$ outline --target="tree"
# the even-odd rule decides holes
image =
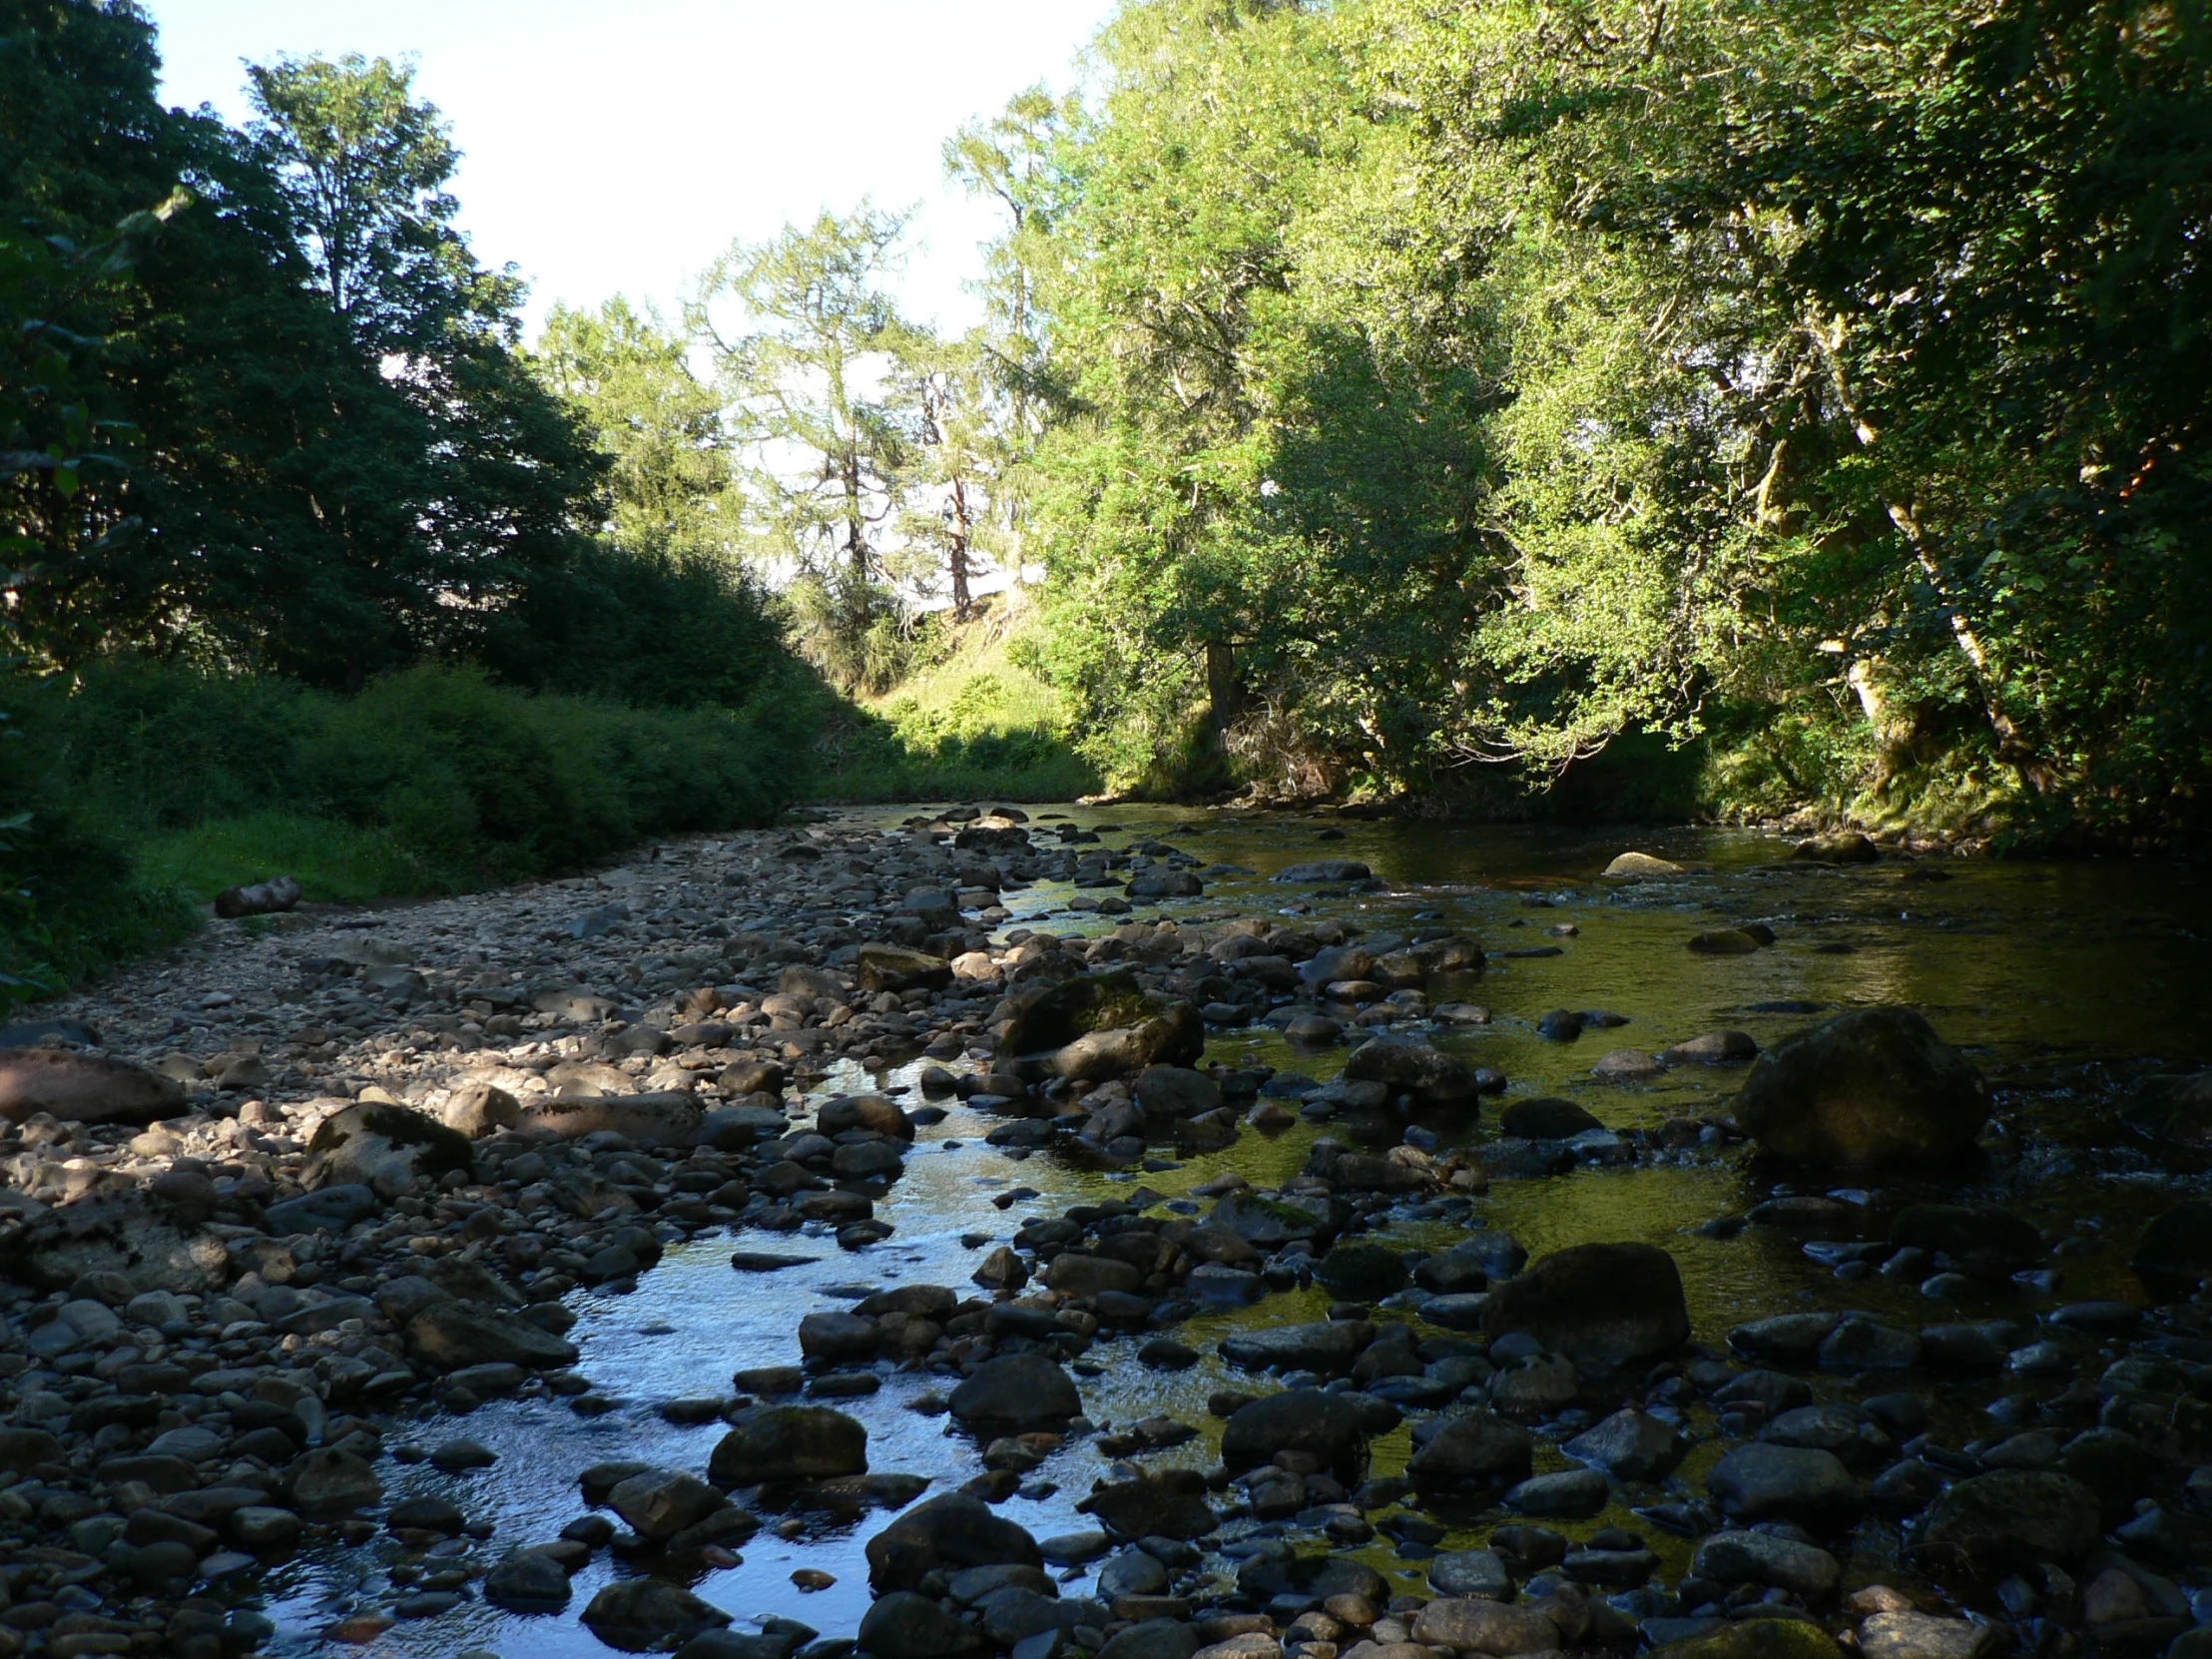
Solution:
[[[915,412],[915,436],[897,528],[909,546],[934,549],[957,620],[968,621],[972,609],[971,579],[987,561],[996,526],[999,489],[1009,465],[1008,414],[984,337],[979,330],[957,341],[941,341],[916,329],[900,353],[901,402],[909,400]]]
[[[541,382],[584,413],[598,447],[611,456],[605,529],[619,544],[635,549],[664,549],[681,558],[735,559],[741,549],[730,489],[730,445],[721,400],[690,368],[688,340],[649,307],[641,310],[619,294],[591,312],[555,305],[532,355]]]
[[[66,324],[76,338],[101,340],[93,417],[119,465],[81,473],[68,497],[36,478],[19,478],[9,500],[10,530],[44,547],[39,580],[21,587],[7,626],[37,664],[66,667],[118,649],[198,657],[345,686],[429,654],[466,654],[527,585],[576,555],[578,508],[596,492],[600,464],[564,405],[539,387],[507,347],[515,285],[477,271],[418,175],[381,201],[360,184],[349,199],[362,233],[353,244],[311,219],[306,158],[357,184],[387,177],[333,145],[391,149],[378,130],[308,120],[316,110],[376,107],[391,131],[442,131],[428,107],[390,104],[391,76],[364,66],[365,93],[344,65],[294,65],[266,79],[270,113],[253,135],[158,104],[153,30],[135,10],[83,0],[23,0],[33,25],[0,37],[0,226],[84,248],[128,214],[160,205],[181,183],[197,200],[142,261],[79,294]],[[340,260],[343,314],[328,283],[330,251],[344,245],[358,256]]]
[[[408,355],[435,348],[447,329],[494,327],[521,297],[513,275],[482,272],[452,222],[459,205],[446,189],[460,158],[436,106],[412,98],[414,65],[350,54],[340,59],[288,58],[248,68],[257,120],[250,132],[260,154],[283,187],[305,256],[331,305],[371,353]]]
[[[693,329],[708,343],[745,462],[740,475],[753,520],[770,558],[784,560],[821,595],[828,642],[849,652],[894,606],[882,529],[894,516],[914,437],[914,408],[891,369],[894,356],[913,335],[882,285],[894,269],[908,215],[882,212],[864,203],[846,218],[824,212],[811,227],[792,227],[764,244],[737,244],[711,267],[687,314]],[[718,302],[735,302],[743,330],[717,321]]]
[[[523,287],[511,271],[486,272],[451,222],[458,206],[444,189],[460,157],[436,108],[412,98],[412,67],[351,56],[284,60],[249,69],[260,118],[250,132],[254,156],[277,183],[296,246],[329,307],[351,334],[360,366],[403,396],[419,434],[404,447],[406,475],[371,499],[334,504],[340,555],[360,588],[382,590],[409,652],[468,653],[481,639],[483,621],[514,601],[530,582],[575,558],[578,509],[597,494],[604,462],[588,443],[575,412],[540,384],[513,348]],[[350,682],[366,667],[351,653]]]

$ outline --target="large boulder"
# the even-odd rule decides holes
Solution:
[[[1556,1650],[1560,1644],[1560,1630],[1538,1610],[1481,1598],[1444,1598],[1426,1603],[1415,1617],[1412,1640],[1423,1647],[1498,1657]]]
[[[227,1282],[231,1272],[225,1243],[147,1193],[135,1190],[99,1194],[32,1218],[0,1242],[0,1271],[42,1290],[63,1290],[90,1274],[121,1273],[136,1290],[204,1293]]]
[[[473,1156],[469,1138],[422,1113],[394,1104],[375,1102],[350,1104],[323,1121],[310,1139],[301,1181],[309,1190],[331,1185],[362,1184],[388,1199],[408,1192],[418,1177],[434,1182],[450,1171],[469,1171]]]
[[[2045,1471],[1999,1470],[1954,1483],[1931,1504],[1918,1549],[1935,1566],[1991,1583],[2014,1570],[2029,1570],[2044,1563],[2071,1564],[2094,1548],[2102,1532],[2101,1508],[2095,1492],[2067,1475]]]
[[[1680,1274],[1671,1256],[1656,1246],[1639,1243],[1596,1243],[1574,1246],[1539,1258],[1526,1270],[1493,1291],[1483,1312],[1484,1330],[1494,1339],[1511,1332],[1527,1332],[1550,1350],[1578,1362],[1614,1366],[1673,1352],[1687,1340],[1691,1330]]]
[[[2119,1114],[2123,1122],[2142,1133],[2189,1147],[2212,1148],[2212,1071],[2190,1074],[2155,1076],[2146,1081]]]
[[[271,1204],[264,1215],[271,1235],[281,1238],[320,1231],[343,1232],[357,1223],[382,1214],[387,1205],[372,1188],[358,1182],[327,1186]]]
[[[2137,1272],[2153,1281],[2192,1284],[2212,1274],[2212,1202],[2191,1199],[2163,1212],[2146,1224],[2130,1262]]]
[[[1970,1060],[1940,1039],[1918,1011],[1901,1007],[1875,1007],[1839,1015],[1779,1042],[1756,1060],[1734,1104],[1735,1117],[1767,1153],[1809,1165],[1858,1167],[1953,1161],[1969,1151],[1989,1112],[1988,1086]]]
[[[1680,1462],[1688,1447],[1676,1426],[1633,1406],[1620,1409],[1561,1445],[1568,1455],[1622,1479],[1646,1481],[1662,1479]]]
[[[312,1515],[335,1514],[374,1504],[382,1499],[381,1483],[371,1464],[361,1456],[336,1446],[317,1447],[302,1454],[285,1471],[284,1490],[293,1508]]]
[[[442,1110],[442,1120],[447,1127],[473,1140],[513,1126],[519,1121],[521,1109],[518,1101],[504,1089],[485,1081],[471,1081],[454,1090]]]
[[[1278,871],[1270,879],[1283,883],[1326,883],[1372,879],[1372,870],[1368,864],[1357,860],[1334,858],[1324,858],[1296,862]]]
[[[587,1606],[581,1618],[594,1635],[607,1644],[626,1651],[643,1652],[672,1649],[701,1632],[730,1625],[732,1616],[676,1584],[652,1577],[619,1578],[605,1585]]]
[[[1123,1537],[1133,1539],[1158,1536],[1185,1540],[1205,1536],[1219,1526],[1219,1517],[1207,1502],[1204,1479],[1196,1470],[1172,1470],[1099,1486],[1077,1508],[1094,1516]]]
[[[1602,876],[1617,879],[1663,878],[1687,873],[1685,866],[1668,859],[1640,851],[1630,850],[1617,855],[1602,872]]]
[[[1135,1027],[1150,1019],[1157,1011],[1132,971],[1119,969],[1078,975],[1049,986],[1024,1002],[1012,1020],[999,1049],[1006,1055],[1039,1055],[1061,1049],[1092,1032]]]
[[[1223,1432],[1221,1452],[1223,1464],[1235,1473],[1270,1461],[1281,1451],[1314,1454],[1326,1468],[1348,1483],[1358,1480],[1367,1467],[1369,1435],[1362,1410],[1350,1395],[1300,1387],[1248,1401],[1229,1416]]]
[[[916,1589],[930,1572],[955,1573],[965,1568],[1011,1564],[1040,1568],[1043,1560],[1034,1539],[1020,1525],[996,1515],[981,1499],[962,1493],[949,1493],[908,1508],[868,1540],[865,1551],[871,1588],[879,1595],[892,1591]]]
[[[1405,1471],[1418,1489],[1448,1492],[1465,1485],[1500,1487],[1513,1485],[1529,1477],[1532,1465],[1532,1440],[1526,1431],[1486,1411],[1465,1413],[1449,1418],[1409,1459]]]
[[[901,1141],[911,1141],[915,1135],[915,1124],[895,1101],[881,1094],[839,1095],[824,1103],[817,1112],[817,1130],[831,1138],[852,1130],[862,1130]]]
[[[1399,1252],[1370,1240],[1338,1241],[1314,1267],[1315,1278],[1338,1297],[1357,1302],[1376,1302],[1405,1288],[1411,1278]]]
[[[1141,1072],[1136,1079],[1135,1099],[1148,1116],[1187,1119],[1218,1109],[1224,1103],[1220,1085],[1204,1073],[1185,1066],[1153,1065]]]
[[[1304,1194],[1239,1192],[1222,1195],[1202,1226],[1204,1231],[1220,1230],[1270,1252],[1293,1240],[1309,1240],[1319,1247],[1334,1239],[1342,1225],[1341,1207],[1322,1197]]]
[[[1136,1266],[1127,1261],[1090,1255],[1073,1251],[1062,1251],[1049,1262],[1044,1273],[1044,1285],[1050,1290],[1080,1299],[1094,1298],[1103,1293],[1134,1294],[1140,1289],[1144,1276]]]
[[[1804,1618],[1757,1618],[1725,1624],[1716,1630],[1659,1647],[1650,1654],[1648,1659],[1843,1659],[1843,1651],[1835,1638],[1817,1623]]]
[[[1239,1333],[1222,1339],[1218,1347],[1223,1357],[1235,1365],[1252,1370],[1308,1371],[1333,1376],[1345,1374],[1376,1336],[1375,1326],[1365,1321],[1352,1320],[1279,1325]]]
[[[172,1077],[116,1059],[64,1049],[0,1047],[0,1119],[16,1123],[42,1111],[64,1122],[143,1124],[178,1115],[187,1108],[184,1085]]]
[[[1048,1053],[1013,1062],[1016,1076],[1027,1073],[1092,1082],[1108,1080],[1152,1067],[1193,1065],[1203,1054],[1206,1028],[1198,1010],[1189,1003],[1177,1003],[1135,1026],[1095,1029]]]
[[[571,1140],[603,1131],[616,1133],[641,1144],[687,1146],[697,1143],[704,1117],[691,1094],[678,1090],[616,1094],[588,1093],[562,1097],[535,1099],[522,1109],[516,1127],[528,1131],[550,1133]]]
[[[709,1479],[726,1488],[773,1482],[821,1480],[867,1472],[866,1429],[857,1419],[828,1407],[790,1404],[760,1407],[742,1414],[716,1446],[709,1463]]]
[[[670,1538],[730,1504],[722,1491],[693,1475],[655,1467],[624,1478],[609,1491],[607,1501],[640,1537],[657,1540]]]
[[[1601,1121],[1577,1103],[1558,1097],[1533,1097],[1517,1100],[1505,1106],[1500,1115],[1498,1128],[1503,1135],[1536,1140],[1564,1140],[1593,1129],[1603,1128]]]
[[[1861,1508],[1860,1492],[1849,1470],[1832,1451],[1755,1441],[1737,1445],[1722,1457],[1707,1474],[1707,1486],[1728,1519],[1746,1526],[1768,1521],[1790,1521],[1819,1530],[1838,1530],[1856,1520]]]
[[[1190,870],[1161,867],[1155,867],[1138,872],[1131,877],[1126,888],[1127,896],[1132,899],[1156,899],[1197,896],[1204,894],[1203,880]]]
[[[1195,1627],[1171,1617],[1162,1616],[1131,1625],[1108,1639],[1096,1659],[1192,1659],[1203,1643]]]
[[[1028,1429],[1065,1421],[1081,1411],[1081,1400],[1074,1382],[1060,1366],[1042,1354],[1005,1355],[985,1362],[955,1388],[950,1399],[950,1413],[965,1425],[996,1429]]]
[[[1843,830],[1814,836],[1796,844],[1790,855],[1792,859],[1835,864],[1869,863],[1879,861],[1881,854],[1878,844],[1863,832],[1855,830]]]
[[[1523,1270],[1529,1257],[1525,1248],[1508,1233],[1479,1229],[1422,1262],[1413,1270],[1414,1281],[1424,1289],[1442,1296],[1482,1291],[1491,1281],[1507,1279]]]
[[[1410,1036],[1384,1034],[1370,1039],[1349,1055],[1343,1075],[1350,1080],[1382,1083],[1394,1090],[1405,1091],[1431,1104],[1451,1104],[1469,1100],[1478,1093],[1474,1071],[1460,1060]]]
[[[540,1613],[556,1611],[565,1605],[570,1595],[569,1573],[559,1558],[540,1548],[513,1548],[484,1576],[484,1598],[494,1606],[517,1612]]]
[[[941,990],[951,983],[954,971],[946,958],[892,943],[870,942],[859,945],[854,969],[859,990],[871,995],[887,992],[898,993],[914,989]]]
[[[906,1590],[896,1590],[874,1601],[860,1622],[855,1636],[859,1650],[875,1659],[957,1659],[984,1646],[983,1634],[928,1597]]]
[[[409,1354],[448,1371],[476,1365],[511,1364],[530,1370],[558,1370],[574,1365],[580,1353],[575,1345],[511,1312],[471,1302],[441,1299],[415,1313],[405,1326]]]
[[[1703,1539],[1694,1558],[1694,1570],[1704,1578],[1722,1584],[1755,1583],[1793,1591],[1816,1603],[1829,1597],[1837,1587],[1842,1571],[1838,1558],[1817,1546],[1785,1537],[1749,1530],[1716,1532]]]

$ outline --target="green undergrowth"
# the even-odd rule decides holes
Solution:
[[[388,831],[280,810],[225,818],[150,835],[135,850],[140,877],[205,903],[228,886],[252,883],[277,871],[299,879],[305,899],[318,902],[359,903],[440,890],[452,885]]]
[[[1016,801],[1064,801],[1100,790],[1100,772],[1072,748],[1064,700],[1035,671],[1024,650],[1023,617],[993,610],[967,626],[948,628],[948,647],[938,659],[878,697],[859,699],[832,713],[822,741],[823,764],[811,791],[817,799],[855,802],[997,798]]]
[[[477,888],[579,866],[656,835],[761,825],[779,817],[804,788],[819,701],[810,681],[778,687],[740,708],[636,708],[600,699],[517,692],[472,669],[421,667],[374,681],[353,697],[315,691],[270,676],[229,676],[143,660],[101,662],[66,680],[18,676],[0,685],[6,743],[0,750],[0,1006],[44,996],[192,930],[202,905],[223,887],[287,873],[299,878],[308,901],[358,902]]]

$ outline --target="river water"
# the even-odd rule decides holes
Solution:
[[[1839,868],[1783,860],[1789,844],[1749,832],[1453,827],[1135,809],[1066,814],[1254,872],[1209,879],[1204,897],[1138,905],[1137,916],[1330,915],[1378,934],[1448,925],[1479,940],[1492,962],[1470,997],[1495,1011],[1491,1025],[1429,1032],[1440,1045],[1510,1077],[1509,1095],[1566,1095],[1614,1129],[1724,1109],[1742,1073],[1691,1066],[1625,1087],[1592,1078],[1591,1062],[1615,1045],[1652,1050],[1725,1026],[1769,1043],[1819,1016],[1760,1004],[1915,1005],[1989,1074],[1996,1096],[1988,1166],[1943,1192],[2004,1205],[2069,1236],[2057,1300],[2149,1300],[2124,1264],[2141,1219],[2212,1182],[2121,1128],[2114,1110],[2142,1074],[2211,1062],[2212,885],[2177,863],[1918,860]],[[1146,1184],[1171,1198],[1227,1168],[1269,1187],[1299,1171],[1320,1128],[1306,1123],[1167,1168],[1109,1174],[1042,1152],[1020,1161],[982,1143],[993,1122],[951,1101],[947,1119],[921,1131],[902,1177],[876,1209],[896,1234],[859,1253],[824,1237],[708,1234],[675,1246],[630,1294],[574,1293],[581,1372],[620,1404],[588,1418],[554,1398],[492,1400],[464,1417],[428,1417],[389,1435],[382,1472],[389,1499],[435,1491],[496,1528],[478,1559],[551,1537],[583,1510],[575,1475],[602,1459],[639,1458],[702,1474],[723,1424],[675,1427],[657,1413],[665,1400],[731,1394],[733,1371],[798,1362],[798,1320],[896,1282],[966,1286],[977,1261],[1030,1217]],[[1537,1253],[1588,1240],[1649,1240],[1676,1256],[1698,1339],[1717,1344],[1743,1320],[1807,1308],[1862,1307],[1908,1327],[1958,1318],[2031,1318],[2055,1299],[2014,1288],[1936,1310],[1908,1283],[1839,1281],[1790,1234],[1755,1228],[1721,1239],[1695,1229],[1755,1205],[1774,1190],[1740,1150],[1692,1148],[1663,1161],[1493,1182],[1474,1214]],[[1214,1388],[1266,1386],[1217,1359],[1213,1343],[1238,1325],[1324,1318],[1328,1297],[1316,1287],[1178,1329],[1206,1359],[1185,1373],[1147,1372],[1133,1357],[1143,1337],[1101,1338],[1078,1369],[1087,1416],[1102,1427],[1164,1412],[1199,1427],[1201,1437],[1146,1460],[1149,1467],[1217,1463],[1219,1423],[1205,1413]],[[796,1618],[830,1636],[849,1636],[868,1603],[863,1544],[890,1516],[876,1511],[854,1526],[748,1540],[741,1565],[689,1580],[745,1629],[764,1614]],[[576,1617],[619,1564],[599,1551],[561,1615],[515,1616],[473,1599],[440,1616],[398,1623],[360,1651],[412,1658],[485,1649],[515,1659],[610,1653]],[[909,1408],[944,1379],[885,1372],[879,1392],[830,1401],[866,1423],[870,1468],[929,1475],[940,1492],[976,1473],[978,1449],[948,1417]],[[352,1610],[388,1600],[396,1548],[384,1541],[297,1560],[269,1581],[282,1654],[330,1651],[317,1633]],[[1074,1508],[1109,1462],[1080,1439],[1050,1457],[1000,1511],[1041,1537],[1091,1526]],[[1207,1058],[1332,1077],[1350,1050],[1297,1050],[1269,1029],[1215,1034]],[[1006,895],[1011,928],[1097,933],[1123,918],[1068,911],[1072,888],[1046,882]],[[1290,862],[1322,856],[1365,859],[1389,890],[1323,897],[1267,878]],[[421,1446],[464,1434],[498,1453],[495,1466],[459,1477],[395,1457],[411,1426]],[[1692,876],[1630,886],[1595,878],[1613,854],[1631,846],[1704,867]],[[1755,921],[1775,929],[1775,945],[1748,956],[1693,955],[1685,941],[1700,929]],[[1986,1432],[1994,1382],[1933,1401],[1954,1444]],[[1536,1017],[1554,1007],[1614,1010],[1629,1023],[1564,1044],[1537,1036]],[[1587,1522],[1550,1522],[1573,1537],[1610,1523],[1642,1532],[1674,1576],[1688,1548],[1618,1508]],[[1382,1534],[1356,1552],[1407,1589],[1425,1590],[1419,1567]],[[913,1082],[918,1064],[871,1075],[846,1065],[811,1097]],[[768,1275],[732,1271],[734,1247],[810,1254],[815,1262]],[[1405,1427],[1375,1443],[1375,1472],[1394,1473],[1410,1450]],[[1382,1237],[1432,1248],[1456,1231],[1414,1221]],[[1694,1496],[1719,1446],[1704,1444],[1674,1477]],[[1493,1098],[1476,1126],[1444,1126],[1444,1140],[1482,1142],[1496,1121]],[[912,809],[848,814],[842,826],[891,827]],[[835,1575],[828,1590],[800,1591],[790,1577],[800,1567]],[[1038,1193],[1001,1210],[992,1199],[1019,1185]],[[1447,1538],[1445,1549],[1478,1545],[1484,1525]],[[1566,1460],[1540,1447],[1539,1470]]]

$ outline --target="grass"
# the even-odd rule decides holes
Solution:
[[[481,887],[580,866],[658,835],[772,823],[801,792],[810,762],[808,682],[774,686],[745,707],[631,707],[600,698],[517,691],[470,669],[424,666],[386,677],[345,698],[264,676],[212,674],[173,664],[115,658],[65,676],[0,678],[0,1008],[50,995],[191,932],[204,903],[225,887],[291,873],[311,900],[351,903]]]
[[[1029,667],[1022,647],[1026,608],[995,606],[967,625],[953,627],[951,649],[939,661],[876,698],[859,700],[828,733],[823,766],[811,793],[820,800],[866,802],[992,798],[1028,802],[1063,801],[1101,789],[1101,775],[1071,745],[1067,712],[1059,694]]]
[[[287,873],[300,880],[305,900],[351,904],[444,890],[450,885],[384,830],[283,811],[269,811],[226,818],[153,834],[136,848],[135,864],[141,879],[152,886],[174,888],[203,903],[225,888]]]

